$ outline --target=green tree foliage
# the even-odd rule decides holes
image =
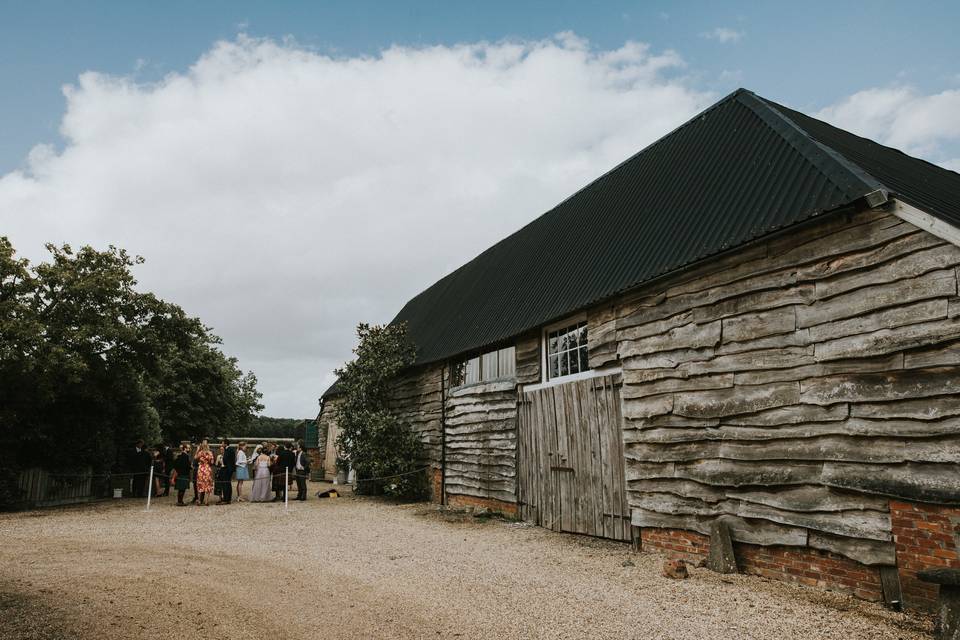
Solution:
[[[357,330],[359,345],[353,350],[357,357],[336,372],[342,397],[337,416],[339,431],[337,446],[340,458],[348,460],[356,475],[354,487],[357,493],[384,494],[405,499],[422,499],[428,490],[427,474],[422,470],[424,459],[421,441],[416,433],[391,410],[389,401],[391,385],[400,371],[414,362],[416,350],[407,338],[405,324],[375,326],[360,324]]]
[[[90,466],[103,471],[122,458],[121,451],[140,438],[148,443],[221,433],[252,421],[254,413],[262,409],[253,374],[240,372],[235,359],[226,357],[219,349],[220,340],[196,318],[190,318],[177,306],[137,290],[131,268],[142,261],[113,246],[105,251],[48,245],[50,260],[33,266],[17,255],[8,239],[0,236],[0,441],[6,454],[5,466],[40,466],[60,470]]]
[[[243,437],[250,439],[292,438],[298,440],[304,439],[306,419],[279,418],[264,416],[255,416],[250,424],[229,433],[230,436]]]

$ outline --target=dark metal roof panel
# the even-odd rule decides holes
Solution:
[[[325,399],[337,396],[341,394],[339,387],[339,380],[332,384],[325,390],[321,396],[321,399]]]
[[[773,102],[761,99],[773,109],[792,121],[812,139],[835,152],[880,183],[889,191],[908,203],[955,226],[960,226],[960,174],[917,158],[912,157],[896,149],[879,144]]]
[[[420,364],[435,361],[501,342],[655,278],[826,212],[850,205],[874,191],[888,192],[956,226],[960,226],[960,175],[847,132],[740,89],[604,175],[517,232],[497,243],[408,302],[394,320],[408,322]]]
[[[740,89],[593,182],[523,228],[494,245],[408,302],[393,321],[407,321],[421,363],[432,362],[501,342],[659,276],[823,213],[850,204],[881,186],[879,182],[804,133],[799,125],[750,92]]]

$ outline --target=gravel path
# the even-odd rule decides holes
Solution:
[[[150,513],[131,501],[0,515],[0,625],[5,637],[30,639],[225,638],[676,638],[835,638],[840,639],[929,638],[930,620],[897,613],[844,596],[743,576],[721,576],[698,568],[683,582],[659,576],[663,555],[631,553],[628,545],[558,534],[525,525],[440,512],[430,505],[394,505],[374,500],[347,498],[293,503],[285,514],[281,504],[236,504],[228,507],[174,508],[170,498],[158,500]]]

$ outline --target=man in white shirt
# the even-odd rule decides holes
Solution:
[[[297,488],[297,500],[304,501],[307,499],[307,482],[310,472],[310,456],[304,449],[302,441],[298,441],[296,454],[294,471]]]

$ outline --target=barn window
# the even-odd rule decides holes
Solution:
[[[514,377],[516,368],[515,359],[515,347],[511,346],[497,350],[493,350],[462,360],[454,365],[451,372],[451,386],[458,386],[480,382]]]
[[[544,333],[545,374],[543,379],[550,380],[589,371],[587,345],[587,322],[583,320],[574,323],[548,328]]]

